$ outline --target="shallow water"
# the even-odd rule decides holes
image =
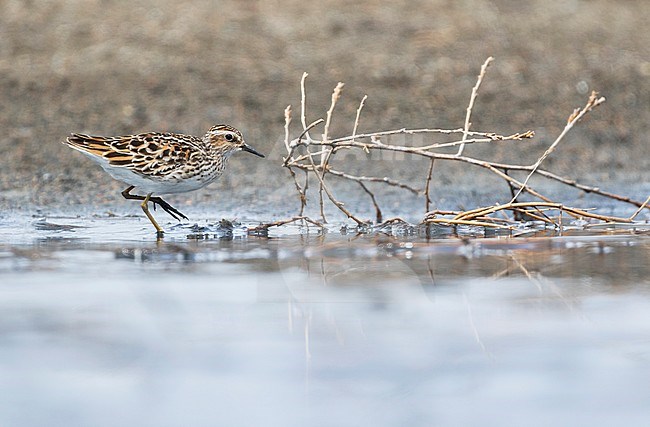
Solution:
[[[272,231],[269,237],[250,236],[240,227],[227,234],[214,224],[171,227],[164,241],[156,242],[145,219],[128,217],[66,218],[13,217],[0,225],[0,425],[158,425],[394,426],[483,425],[487,419],[501,425],[646,425],[650,412],[650,237],[647,230],[614,229],[588,233],[576,231],[557,237],[464,239],[442,232],[433,239],[405,229],[361,235],[288,226]]]

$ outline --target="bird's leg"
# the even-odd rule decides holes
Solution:
[[[187,217],[175,208],[161,198],[157,196],[152,197],[149,194],[149,199],[154,205],[154,211],[157,203],[163,209],[175,219],[179,221],[181,220],[181,218],[188,220],[188,217]],[[135,186],[130,186],[121,193],[124,198],[134,200],[143,200],[146,198],[143,196],[130,194],[130,192]]]
[[[179,221],[181,217],[182,218],[188,221],[188,217],[186,216],[161,198],[157,196],[150,198],[150,201],[155,204],[153,205],[158,204],[164,210],[173,217]]]
[[[130,186],[120,193],[125,199],[136,200],[144,200],[145,196],[134,195],[130,194],[130,191],[134,189],[134,186]]]
[[[158,238],[162,238],[164,234],[163,230],[157,223],[149,211],[148,207],[148,203],[151,198],[151,193],[146,196],[142,196],[130,194],[130,192],[135,186],[130,186],[121,193],[125,199],[136,200],[142,200],[141,208],[155,228]]]
[[[157,235],[159,238],[163,236],[164,235],[164,231],[157,223],[151,214],[148,208],[148,202],[150,201],[151,197],[151,193],[144,197],[143,201],[141,205],[142,209],[155,228],[157,233]]]

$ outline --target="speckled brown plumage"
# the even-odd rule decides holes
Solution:
[[[228,125],[218,125],[211,128],[202,138],[183,134],[151,132],[125,136],[95,136],[73,133],[64,143],[100,164],[112,176],[130,186],[121,194],[128,199],[143,200],[142,208],[160,235],[162,231],[149,212],[147,205],[149,201],[160,206],[176,219],[188,218],[156,195],[188,192],[204,187],[219,177],[223,172],[230,156],[238,151],[246,151],[264,157],[245,142],[240,131]],[[133,190],[143,192],[145,196],[130,194]]]

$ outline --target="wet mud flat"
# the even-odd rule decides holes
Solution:
[[[590,232],[571,231],[560,237],[507,238],[500,236],[466,238],[443,233],[431,237],[406,228],[357,235],[334,226],[327,232],[288,225],[265,236],[249,235],[241,225],[227,233],[211,222],[172,226],[164,240],[156,242],[145,218],[46,218],[18,217],[0,227],[0,312],[0,425],[390,425],[479,424],[486,419],[498,419],[500,425],[605,424],[643,425],[650,415],[650,368],[650,236],[647,229],[613,229]]]

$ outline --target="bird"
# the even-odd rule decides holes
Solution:
[[[124,136],[95,136],[78,133],[73,133],[62,142],[66,145],[82,153],[97,163],[115,179],[129,185],[121,194],[125,199],[142,201],[141,208],[156,230],[157,237],[163,237],[164,231],[158,224],[149,210],[148,203],[152,203],[155,211],[156,204],[177,220],[189,218],[162,199],[161,195],[190,192],[206,186],[216,180],[225,170],[227,161],[235,152],[246,151],[262,158],[266,157],[246,143],[241,132],[232,126],[220,124],[211,127],[203,137],[167,132],[149,132]]]

